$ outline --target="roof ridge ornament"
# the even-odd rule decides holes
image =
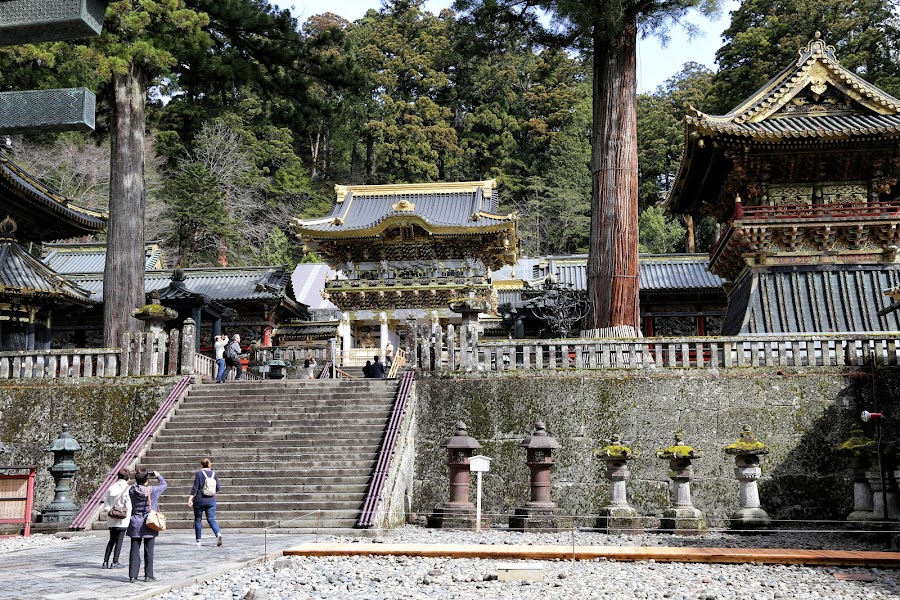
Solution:
[[[809,60],[813,58],[821,57],[837,61],[835,54],[835,47],[827,44],[822,38],[820,32],[816,31],[812,40],[810,40],[806,46],[798,51],[799,57],[797,62],[797,66],[801,66]]]
[[[8,214],[0,223],[0,239],[12,241],[16,241],[15,233],[17,229],[17,224]]]

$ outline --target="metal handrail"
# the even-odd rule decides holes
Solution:
[[[105,495],[118,478],[118,472],[122,469],[130,466],[138,457],[141,450],[151,438],[177,404],[184,396],[191,382],[192,378],[188,376],[181,379],[173,388],[166,399],[121,457],[69,526],[70,530],[85,529],[95,516]]]
[[[333,363],[334,362],[329,360],[325,364],[322,370],[319,375],[318,379],[327,379],[331,378],[331,374]]]
[[[374,526],[375,513],[379,503],[395,452],[399,433],[401,429],[414,377],[414,371],[406,371],[402,376],[387,430],[381,447],[376,465],[357,525],[361,528],[368,528]]]

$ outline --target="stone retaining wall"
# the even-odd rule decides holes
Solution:
[[[54,482],[47,469],[52,463],[52,454],[43,450],[61,433],[64,422],[83,449],[74,456],[80,469],[73,482],[72,500],[80,506],[86,501],[132,441],[140,433],[180,377],[136,377],[132,378],[89,378],[70,382],[38,380],[8,382],[0,386],[0,441],[14,448],[14,452],[0,455],[0,464],[39,464],[35,490],[35,509],[40,510],[53,499]]]
[[[761,500],[764,508],[776,519],[841,519],[851,510],[852,488],[847,471],[847,460],[836,451],[863,409],[874,410],[872,370],[829,368],[787,369],[783,368],[639,372],[565,372],[419,377],[417,381],[418,422],[415,512],[424,515],[449,498],[446,453],[438,444],[454,432],[454,423],[461,418],[468,426],[468,432],[483,445],[481,453],[494,458],[490,472],[484,476],[483,509],[486,513],[507,513],[528,501],[528,473],[520,440],[533,431],[535,420],[545,420],[548,432],[560,442],[553,472],[553,498],[565,515],[593,515],[608,501],[608,486],[602,478],[603,463],[592,454],[615,432],[641,455],[631,463],[632,477],[628,487],[631,503],[643,515],[658,515],[669,503],[668,462],[655,458],[655,450],[671,445],[675,429],[684,430],[686,443],[702,450],[704,456],[694,463],[695,482],[692,487],[694,505],[708,514],[711,525],[723,525],[722,519],[738,508],[738,484],[733,475],[733,459],[721,450],[738,438],[743,425],[749,425],[771,451],[762,461]],[[880,409],[895,416],[900,385],[900,368],[879,368],[874,379]],[[889,424],[885,439],[897,439]],[[505,515],[491,520],[506,523]]]

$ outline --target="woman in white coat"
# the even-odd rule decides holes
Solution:
[[[118,479],[109,489],[100,510],[107,512],[107,524],[110,534],[110,538],[106,548],[102,568],[119,568],[124,566],[119,561],[120,555],[125,534],[132,511],[128,482],[131,473],[125,468],[118,472]],[[120,513],[124,512],[123,516],[118,517],[108,513],[111,511]],[[109,563],[111,554],[114,562]]]

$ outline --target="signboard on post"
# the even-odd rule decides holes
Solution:
[[[36,466],[28,466],[15,465],[0,467],[0,525],[19,524],[23,525],[23,533],[26,537],[30,535],[31,517],[33,502],[33,494]]]
[[[469,457],[470,472],[477,472],[476,505],[476,531],[480,531],[481,527],[481,507],[482,485],[482,473],[489,472],[491,462],[492,458],[482,455],[477,455]]]

